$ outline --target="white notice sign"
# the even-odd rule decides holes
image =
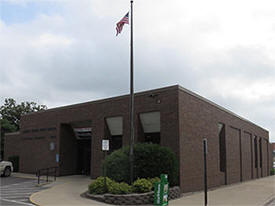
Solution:
[[[109,140],[102,140],[102,150],[105,151],[109,151]]]

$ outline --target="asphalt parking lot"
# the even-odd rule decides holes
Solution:
[[[37,180],[24,178],[14,177],[10,176],[12,177],[0,177],[0,187],[1,185],[0,192],[0,205],[3,206],[20,206],[24,205],[35,206],[29,201],[29,197],[34,193],[43,189],[44,188],[38,187],[36,186],[37,182]]]

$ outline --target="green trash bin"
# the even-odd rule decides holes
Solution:
[[[160,178],[160,182],[155,183],[154,188],[154,205],[163,206],[168,205],[168,196],[169,190],[168,175],[166,174],[161,174]]]

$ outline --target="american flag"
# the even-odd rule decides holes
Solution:
[[[120,32],[121,34],[121,32],[123,28],[124,24],[129,24],[129,11],[116,25],[116,30],[117,32],[116,37]]]

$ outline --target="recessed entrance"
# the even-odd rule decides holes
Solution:
[[[91,159],[91,148],[92,134],[91,121],[88,120],[86,121],[73,122],[68,124],[61,124],[60,133],[60,175],[71,175],[75,174],[86,175],[90,175]]]
[[[76,172],[77,174],[90,175],[90,171],[91,157],[91,140],[78,140],[77,143],[77,165]]]

